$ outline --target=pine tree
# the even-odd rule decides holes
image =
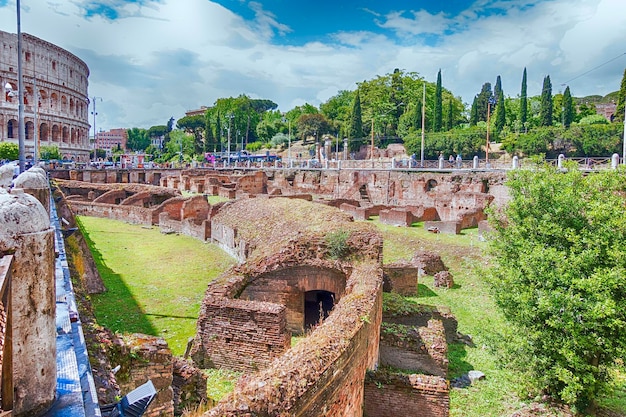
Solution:
[[[521,127],[523,128],[527,121],[527,112],[528,108],[527,95],[527,71],[524,67],[521,89],[520,102],[520,115],[519,120],[520,118]]]
[[[435,133],[441,131],[442,125],[442,88],[441,73],[441,69],[439,69],[437,77],[437,81],[435,94],[434,123],[433,125]]]
[[[483,84],[481,91],[476,98],[476,111],[477,117],[476,121],[487,121],[487,116],[489,99],[493,97],[493,94],[491,88],[491,83],[487,82]],[[491,108],[490,112],[493,112],[494,108]]]
[[[350,139],[361,138],[363,137],[362,114],[361,106],[360,93],[358,89],[357,89],[353,104],[351,115],[350,126],[349,125],[348,135]]]
[[[552,126],[552,114],[553,110],[552,95],[552,88],[549,74],[544,78],[541,97],[540,112],[540,126]]]
[[[625,68],[618,95],[618,99],[616,108],[614,116],[614,121],[618,121],[622,122],[624,121],[625,113],[626,91],[626,70]]]
[[[569,128],[573,120],[574,120],[575,110],[569,86],[567,86],[564,93],[563,100],[563,123],[566,128]]]

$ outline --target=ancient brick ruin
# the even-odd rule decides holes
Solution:
[[[507,199],[502,174],[479,174],[464,176],[454,174],[360,171],[301,171],[279,170],[252,173],[193,170],[169,172],[162,170],[60,171],[55,174],[61,196],[74,214],[111,218],[158,227],[165,233],[180,233],[216,243],[242,262],[208,286],[198,322],[198,331],[192,345],[191,358],[199,367],[221,367],[245,372],[234,392],[206,415],[225,416],[243,413],[281,415],[388,415],[414,409],[415,415],[440,416],[448,415],[447,345],[456,335],[456,321],[447,311],[425,307],[404,317],[391,317],[382,312],[383,275],[385,289],[400,294],[416,294],[418,274],[434,275],[447,270],[436,254],[422,253],[409,262],[383,266],[381,262],[382,239],[369,224],[352,221],[378,215],[381,222],[404,227],[421,220],[441,232],[459,233],[462,229],[484,223],[484,208]],[[203,380],[190,364],[176,362],[158,340],[146,342],[146,367],[124,389],[151,377],[165,382],[155,408],[168,415],[186,399],[192,402],[201,397]],[[345,251],[337,257],[330,241],[343,232]],[[219,195],[236,201],[210,205],[205,195]],[[305,341],[291,347],[291,334],[306,334]],[[393,367],[414,372],[410,377],[392,372]],[[182,191],[204,194],[183,198]]]

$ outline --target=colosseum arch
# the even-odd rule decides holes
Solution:
[[[55,123],[52,127],[52,141],[55,142],[60,142],[60,129],[58,125],[56,124]]]
[[[68,144],[70,140],[69,134],[69,130],[67,126],[63,126],[62,129],[62,142]]]
[[[39,135],[39,140],[42,142],[48,142],[49,140],[49,128],[47,123],[42,123],[40,124]]]
[[[26,121],[25,124],[25,138],[26,140],[30,140],[34,138],[34,125],[33,121]]]
[[[14,119],[10,119],[7,123],[7,138],[9,138],[13,139],[17,138],[18,126],[18,121]]]
[[[60,107],[61,112],[67,112],[68,104],[68,100],[66,96],[64,95],[62,95],[60,100],[61,108]]]
[[[50,96],[50,109],[53,110],[53,111],[58,109],[59,101],[58,96],[57,94],[53,92]]]
[[[73,115],[74,115],[76,111],[75,106],[74,99],[72,98],[70,98],[69,103],[69,113]]]

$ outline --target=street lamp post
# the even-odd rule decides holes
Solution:
[[[284,116],[282,120],[284,122],[282,123],[287,122],[288,124],[288,166],[291,167],[291,128],[290,119]]]
[[[231,149],[231,127],[232,119],[235,117],[232,113],[228,115],[229,120],[228,131],[228,139],[227,137],[228,142],[227,157],[228,165],[230,166],[231,161],[231,157],[230,153]]]
[[[102,97],[98,97],[94,96],[91,100],[93,105],[93,112],[92,110],[93,119],[94,137],[93,135],[94,141],[93,146],[94,158],[94,162],[97,161],[96,148],[97,150],[97,140],[96,119],[97,114],[96,107],[96,102],[98,99],[102,102]]]
[[[18,41],[17,50],[18,58],[17,62],[18,70],[18,94],[19,98],[18,105],[18,138],[19,160],[19,170],[21,174],[25,169],[25,135],[24,112],[24,90],[22,68],[22,37],[21,30],[20,7],[20,0],[16,0],[17,12],[17,35]]]

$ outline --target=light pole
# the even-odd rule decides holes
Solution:
[[[230,167],[231,157],[230,153],[231,147],[231,126],[232,120],[234,117],[234,115],[232,113],[228,115],[229,120],[228,131],[228,141],[227,158],[228,164]]]
[[[20,0],[16,0],[17,12],[17,38],[18,42],[17,49],[18,58],[17,62],[18,70],[18,94],[19,98],[18,105],[18,138],[19,160],[19,170],[21,174],[25,169],[25,135],[24,112],[24,90],[22,68],[22,37],[21,30],[20,7]]]
[[[291,148],[291,130],[290,119],[286,118],[287,117],[283,116],[283,123],[286,122],[288,123],[288,166],[291,166],[291,151],[290,146]]]
[[[97,140],[96,119],[97,114],[96,107],[96,102],[98,99],[102,102],[102,97],[98,97],[94,96],[95,97],[92,97],[91,101],[93,105],[93,109],[92,113],[93,117],[94,138],[93,147],[94,157],[94,161],[97,161],[96,149],[97,145]]]
[[[491,96],[488,100],[487,124],[486,145],[486,168],[490,168],[489,157],[490,139],[489,141],[490,123],[490,109],[492,104],[495,104],[496,100],[495,97]]]

